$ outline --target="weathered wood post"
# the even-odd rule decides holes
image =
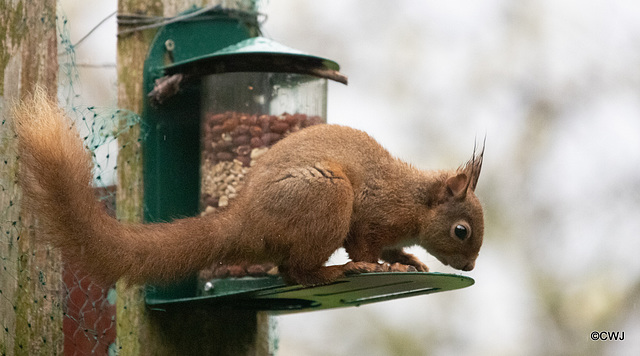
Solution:
[[[63,344],[62,321],[63,317],[62,298],[61,260],[59,253],[34,242],[37,236],[36,221],[30,212],[22,208],[18,174],[20,162],[16,149],[17,143],[9,110],[14,102],[31,94],[36,86],[43,87],[51,97],[56,97],[58,71],[56,25],[56,0],[22,2],[4,1],[0,7],[0,207],[0,327],[0,355],[54,355],[62,353]]]
[[[142,222],[142,203],[143,199],[141,150],[139,142],[140,134],[140,126],[135,126],[128,130],[124,130],[118,137],[119,149],[117,166],[118,170],[116,201],[116,215],[121,221],[130,222]],[[118,106],[123,110],[128,110],[134,113],[141,114],[143,95],[142,90],[143,62],[154,34],[153,30],[135,32],[118,38],[117,44]],[[119,281],[116,286],[117,292],[117,342],[120,353],[128,355],[142,355],[144,350],[148,350],[154,346],[146,344],[154,339],[146,336],[150,327],[144,302],[144,292],[140,286],[129,286]],[[145,0],[119,0],[118,5],[118,14],[142,14],[152,16],[162,16],[162,3]]]

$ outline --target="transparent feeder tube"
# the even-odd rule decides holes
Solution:
[[[201,169],[201,190],[200,205],[202,214],[211,214],[230,205],[241,190],[244,178],[254,164],[278,141],[291,134],[309,126],[326,122],[327,90],[327,80],[305,75],[286,73],[249,73],[243,72],[219,74],[208,76],[202,80],[201,139],[202,154]],[[212,277],[204,271],[200,276],[205,279]]]

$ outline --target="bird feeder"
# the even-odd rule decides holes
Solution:
[[[232,203],[251,167],[273,144],[290,134],[309,126],[327,122],[327,80],[346,84],[347,78],[340,73],[337,62],[292,49],[259,35],[259,29],[254,17],[235,12],[214,11],[166,25],[158,31],[146,59],[143,88],[148,95],[143,107],[144,213],[146,222],[160,222],[188,216],[211,214]],[[286,285],[278,275],[252,276],[237,278],[210,278],[204,272],[173,286],[147,286],[147,305],[158,306],[180,303],[206,303],[282,313],[360,305],[369,303],[466,287],[474,283],[472,278],[456,275],[414,272],[410,273],[373,273],[347,277],[327,286],[307,287]]]

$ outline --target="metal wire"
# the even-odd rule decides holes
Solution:
[[[223,8],[219,5],[212,5],[186,14],[179,15],[172,17],[167,17],[149,16],[134,14],[120,14],[117,16],[118,24],[126,26],[139,25],[139,26],[118,31],[117,35],[120,36],[140,31],[161,27],[172,23],[191,20],[195,17],[208,12],[217,11],[224,14],[208,16],[199,18],[198,20],[208,20],[219,17],[228,16],[236,17],[251,23],[257,21],[256,25],[260,25],[266,21],[266,15],[258,12],[250,12],[226,9]],[[255,20],[259,16],[263,18],[260,20]]]
[[[236,17],[246,22],[252,23],[256,23],[258,30],[267,19],[267,15],[263,13],[242,11],[225,9],[218,5],[213,5],[185,14],[169,17],[155,16],[136,14],[117,14],[117,20],[118,26],[137,26],[118,31],[117,35],[120,36],[140,31],[161,27],[176,22],[193,20],[194,17],[213,11],[218,11],[222,14],[213,14],[209,16],[200,17],[198,20],[209,20],[229,16]],[[102,19],[81,38],[73,44],[69,45],[69,49],[75,49],[89,37],[110,18],[118,13],[114,11]],[[108,68],[115,67],[115,64],[107,63],[109,64],[83,64],[77,65],[78,67],[97,68]],[[58,55],[64,55],[67,51],[58,52]]]

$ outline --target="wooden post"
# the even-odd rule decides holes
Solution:
[[[35,220],[29,212],[21,208],[21,192],[17,183],[20,162],[16,149],[16,140],[9,111],[12,103],[29,95],[37,85],[43,87],[52,98],[57,96],[57,73],[56,0],[21,2],[3,1],[0,7],[0,220],[1,228],[0,249],[0,355],[54,355],[62,353],[63,344],[62,321],[62,287],[60,254],[41,244],[36,244],[37,233],[35,227]]]
[[[270,355],[269,318],[265,313],[244,312],[208,307],[187,308],[179,307],[153,311],[146,307],[142,287],[128,286],[120,281],[117,286],[117,333],[120,352],[127,355],[255,355]],[[145,30],[122,36],[118,40],[118,107],[140,114],[145,93],[142,92],[143,76],[143,64],[155,31]],[[143,196],[139,127],[119,137],[117,215],[122,221],[142,222]],[[148,0],[119,0],[118,13],[169,17],[189,8],[194,4],[194,0],[166,0],[155,2]],[[253,9],[256,1],[238,1],[210,0],[195,3],[200,6],[222,4],[227,8]]]
[[[143,214],[142,165],[142,157],[139,140],[140,136],[140,127],[135,125],[132,129],[119,130],[118,142],[120,149],[118,155],[117,168],[118,180],[116,198],[116,215],[123,222],[141,222]],[[154,354],[154,339],[148,336],[151,327],[144,301],[144,293],[141,286],[130,286],[122,282],[116,283],[117,299],[116,305],[117,341],[120,354],[127,355],[134,355]],[[143,77],[143,64],[155,31],[148,30],[133,33],[118,38],[117,45],[118,91],[118,106],[124,111],[129,111],[141,115],[143,99],[142,87]],[[118,14],[142,14],[152,16],[162,16],[162,3],[145,0],[119,0],[118,5]],[[121,124],[126,124],[126,119],[122,119]]]

